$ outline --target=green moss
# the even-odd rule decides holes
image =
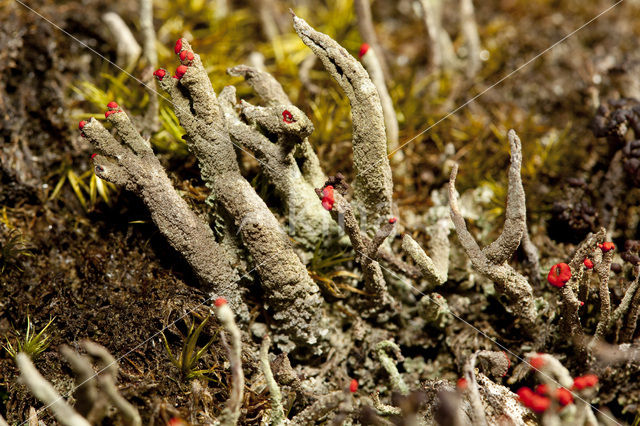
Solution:
[[[51,318],[48,323],[44,326],[40,332],[36,333],[28,314],[27,316],[27,326],[23,337],[19,332],[16,331],[17,337],[12,344],[10,338],[5,338],[7,343],[4,348],[12,358],[15,358],[18,353],[22,352],[28,355],[33,361],[49,347],[51,335],[45,333],[54,320],[56,318]]]

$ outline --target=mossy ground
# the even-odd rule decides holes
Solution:
[[[35,363],[42,373],[63,389],[70,388],[69,370],[56,351],[56,346],[89,338],[106,346],[116,356],[127,354],[120,362],[122,394],[140,408],[146,422],[163,401],[187,418],[189,386],[169,360],[157,332],[207,299],[188,272],[148,220],[144,207],[128,193],[110,187],[107,193],[108,203],[91,187],[90,148],[75,129],[77,121],[91,113],[98,115],[108,100],[115,100],[134,114],[143,114],[148,99],[141,87],[13,0],[1,0],[0,5],[0,134],[3,138],[0,199],[6,228],[18,230],[34,255],[20,258],[0,275],[0,336],[11,338],[26,327],[27,313],[39,328],[53,316],[52,345]],[[509,154],[505,131],[515,127],[523,142],[523,176],[533,237],[545,257],[567,256],[572,247],[555,245],[545,226],[554,200],[562,197],[562,179],[602,173],[611,157],[607,146],[592,136],[589,125],[594,113],[593,92],[606,99],[609,82],[603,63],[637,57],[640,4],[629,0],[495,86],[491,86],[611,5],[608,1],[499,0],[476,3],[480,38],[489,55],[478,75],[470,80],[458,72],[437,76],[428,69],[426,31],[415,11],[392,9],[392,2],[374,1],[377,32],[391,59],[394,80],[389,88],[400,119],[400,141],[406,141],[432,126],[404,148],[405,174],[393,176],[400,218],[408,212],[423,213],[430,204],[429,193],[448,180],[439,156],[449,141],[455,145],[460,166],[459,191],[489,182],[495,190],[497,200],[489,208],[499,231]],[[337,86],[317,63],[310,78],[324,90],[316,96],[301,86],[297,67],[309,53],[288,25],[274,42],[266,42],[250,2],[235,2],[229,15],[221,19],[209,0],[155,1],[160,66],[175,66],[171,49],[175,38],[187,34],[209,68],[214,88],[238,83],[238,96],[254,101],[248,85],[226,75],[226,68],[244,62],[253,50],[264,54],[267,69],[279,79],[294,102],[308,114],[317,129],[311,139],[327,173],[352,175],[349,106]],[[118,12],[136,29],[135,3],[86,1],[80,2],[32,1],[32,7],[113,61],[116,49],[99,17],[109,9]],[[203,206],[206,195],[195,161],[188,155],[166,107],[162,131],[151,139],[178,187],[196,208]],[[311,9],[296,7],[296,13],[355,53],[361,44],[350,0],[326,0]],[[39,405],[17,382],[14,362],[4,350],[0,354],[0,412],[14,422],[23,419],[30,405]],[[631,421],[633,414],[622,410],[639,401],[637,382],[628,376],[623,382],[603,382],[601,401],[619,417]],[[464,317],[506,343],[510,320],[495,301],[478,301],[475,290],[465,294],[484,309]],[[433,360],[434,376],[456,377],[455,365],[436,336],[423,336],[424,349],[412,346],[405,355]],[[223,366],[225,354],[216,343],[200,363],[201,368],[215,368],[208,386],[214,400],[226,400],[228,373]],[[268,395],[247,392],[243,423],[258,423]],[[179,349],[185,329],[180,322],[167,331],[169,342]],[[258,164],[244,156],[247,178],[260,182]],[[445,19],[457,47],[461,43],[454,14]],[[203,331],[202,344],[216,334],[217,326],[213,320]],[[483,96],[441,121],[449,112],[481,92]],[[458,324],[460,341],[476,337]],[[277,3],[286,25],[289,19],[284,4]],[[261,308],[257,298],[248,302],[257,314]],[[637,229],[626,229],[625,238],[637,238]],[[589,190],[597,200],[599,188]],[[131,73],[142,74],[142,65]]]

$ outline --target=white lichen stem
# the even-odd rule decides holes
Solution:
[[[480,56],[480,38],[479,38],[474,9],[473,0],[460,0],[460,17],[461,31],[465,39],[468,52],[468,58],[466,66],[465,65],[467,77],[473,77],[479,70],[481,61]]]
[[[101,373],[98,377],[99,386],[109,400],[117,409],[122,415],[127,425],[140,426],[142,423],[138,410],[121,395],[115,383],[118,371],[118,365],[116,360],[106,348],[88,340],[84,340],[82,345],[89,355],[100,360],[102,367]]]
[[[146,61],[148,69],[155,70],[158,65],[158,61],[156,45],[156,35],[153,23],[153,0],[140,0],[139,6],[140,8],[140,24],[143,40],[142,54]],[[148,130],[152,133],[158,132],[160,126],[158,93],[155,79],[151,78],[147,83],[149,90],[149,103],[144,122]]]
[[[135,38],[128,26],[120,16],[114,12],[108,12],[102,15],[102,19],[103,21],[109,29],[111,34],[116,42],[117,54],[117,63],[127,70],[133,69],[142,51],[142,49]]]
[[[282,404],[282,396],[278,385],[275,380],[270,366],[269,357],[269,347],[271,342],[269,337],[265,335],[262,342],[260,350],[260,360],[261,366],[270,395],[271,409],[270,424],[276,426],[283,424],[285,417],[284,410]]]
[[[226,426],[236,425],[240,416],[240,410],[242,403],[244,391],[244,376],[242,368],[241,355],[242,347],[241,332],[235,322],[233,312],[226,302],[216,307],[216,314],[218,318],[231,338],[231,343],[228,348],[228,353],[232,376],[231,392],[221,417],[221,423]]]
[[[58,422],[64,426],[90,426],[90,423],[74,410],[42,375],[37,370],[27,354],[21,352],[17,354],[16,361],[20,374],[20,378],[34,396],[44,404],[51,411]]]

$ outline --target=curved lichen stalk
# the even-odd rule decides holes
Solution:
[[[511,165],[509,171],[508,193],[504,227],[501,234],[493,243],[482,249],[468,230],[464,219],[458,208],[457,196],[455,188],[455,182],[458,170],[457,164],[452,168],[449,186],[449,197],[451,212],[451,217],[457,232],[458,238],[473,266],[478,272],[493,280],[497,291],[506,297],[505,309],[524,320],[527,326],[534,324],[537,317],[537,312],[532,289],[526,278],[519,273],[507,263],[519,245],[526,230],[526,214],[525,197],[520,174],[522,157],[520,140],[514,130],[509,130],[508,137],[511,147]]]
[[[274,185],[276,194],[282,201],[292,235],[307,248],[312,248],[327,237],[327,232],[330,228],[336,230],[329,215],[318,202],[313,186],[304,177],[294,156],[295,149],[305,142],[313,129],[313,125],[302,111],[290,104],[261,107],[254,106],[244,101],[238,108],[234,86],[226,86],[221,93],[219,99],[233,141],[245,147],[252,152],[264,167],[262,169],[268,180]],[[276,143],[268,138],[266,134],[278,136]]]
[[[304,20],[294,15],[294,28],[302,40],[316,55],[330,74],[338,83],[350,101],[353,126],[353,159],[355,172],[354,201],[362,206],[366,214],[367,232],[371,233],[375,232],[383,218],[387,218],[392,215],[392,197],[393,187],[391,170],[387,156],[387,145],[383,113],[378,92],[363,66],[341,46],[329,36],[315,30]]]
[[[229,254],[216,241],[211,228],[194,213],[183,198],[178,194],[147,141],[141,137],[129,119],[128,115],[115,103],[110,103],[106,116],[122,143],[116,140],[102,124],[93,118],[86,122],[80,122],[80,129],[98,151],[93,157],[95,174],[100,178],[124,187],[139,196],[148,209],[153,221],[172,247],[183,256],[206,289],[215,295],[227,298],[244,321],[248,320],[248,311],[242,300],[238,285],[238,275],[231,266]]]

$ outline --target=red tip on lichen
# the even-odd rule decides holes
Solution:
[[[555,389],[555,398],[562,407],[566,406],[574,401],[573,397],[570,391],[562,387],[560,387]],[[549,387],[547,384],[541,384],[535,387],[535,393],[541,396],[550,396]]]
[[[571,270],[569,266],[565,263],[559,263],[552,266],[548,274],[547,280],[552,286],[560,288],[564,286],[571,278]]]
[[[181,65],[176,68],[176,73],[175,77],[179,79],[183,77],[183,75],[187,72],[188,68],[186,65]]]
[[[182,39],[178,39],[176,42],[174,49],[174,52],[177,54],[179,54],[182,49]]]
[[[580,303],[580,306],[584,306],[584,302],[582,301],[578,302]]]
[[[117,113],[122,112],[122,111],[118,109],[119,110],[109,110],[105,112],[105,118],[107,118],[111,115]]]
[[[186,62],[191,62],[194,58],[194,54],[191,52],[186,50],[181,52],[180,51],[179,57],[181,61]]]
[[[334,190],[333,186],[329,185],[323,189],[322,193],[323,197],[321,201],[322,201],[322,207],[329,211],[331,210],[333,206],[335,201],[334,198]]]
[[[556,398],[561,406],[565,406],[574,402],[574,400],[573,396],[570,391],[565,388],[558,388],[556,391]]]
[[[544,412],[549,408],[551,401],[550,399],[544,396],[539,395],[535,393],[528,387],[523,387],[518,390],[517,393],[521,403],[535,412],[540,413]]]
[[[547,395],[548,393],[548,385],[546,384],[540,384],[536,386],[535,391],[537,394],[542,395]]]
[[[355,379],[352,379],[349,386],[349,390],[351,393],[355,393],[358,389],[358,384],[359,386],[357,379],[353,378]]]
[[[464,390],[467,388],[468,384],[466,378],[459,378],[457,381],[456,385],[459,390]]]
[[[388,222],[390,223],[388,224],[395,224],[397,222],[397,218],[395,217],[391,217],[393,218],[390,218]]]
[[[220,297],[215,300],[214,304],[216,307],[220,307],[226,304],[227,304],[227,300],[225,299],[226,298]]]
[[[595,386],[598,382],[598,377],[593,374],[588,374],[583,376],[577,377],[574,379],[573,388],[579,390],[585,389],[586,388]]]
[[[504,350],[503,353],[507,361],[508,365],[507,364],[507,369],[503,375],[503,377],[506,376],[507,373],[511,366],[511,363],[509,358],[506,352]]]
[[[288,124],[294,123],[295,121],[291,112],[287,110],[284,110],[282,113],[283,121]]]
[[[163,69],[156,69],[158,70],[154,71],[153,75],[160,80],[162,80],[167,74],[167,72]]]
[[[83,120],[81,120],[78,125],[79,130],[82,130],[84,126],[85,126],[87,122]]]
[[[368,51],[370,47],[367,43],[363,43],[360,48],[359,54],[359,58],[362,58]]]
[[[90,158],[93,160],[97,154],[98,153],[93,153]]]
[[[115,109],[119,108],[118,104],[114,101],[112,101],[107,104],[107,107],[111,109]]]
[[[546,361],[545,360],[542,356],[535,356],[530,359],[530,363],[531,367],[537,370],[541,369],[544,365]]]
[[[604,253],[615,249],[615,247],[614,243],[610,242],[605,242],[601,244],[598,244],[598,246],[602,251]]]
[[[588,258],[585,258],[583,262],[584,266],[588,269],[592,269],[594,267],[594,263]]]

